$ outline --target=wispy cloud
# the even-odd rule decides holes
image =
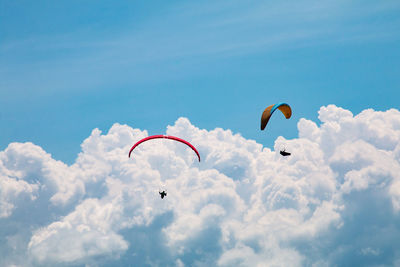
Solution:
[[[41,35],[17,42],[11,41],[2,45],[0,56],[6,60],[7,68],[1,71],[6,79],[2,81],[5,91],[23,87],[17,78],[24,71],[24,81],[29,80],[37,92],[41,88],[46,90],[67,89],[75,88],[74,83],[80,83],[79,90],[94,88],[105,83],[123,83],[132,79],[136,81],[152,79],[156,76],[160,79],[174,79],[174,66],[181,70],[197,64],[209,65],[223,58],[254,53],[268,53],[307,46],[334,45],[348,43],[397,39],[398,17],[389,15],[400,9],[396,1],[384,3],[377,2],[363,3],[343,1],[320,2],[316,1],[297,2],[287,1],[271,3],[251,3],[240,1],[210,4],[203,2],[172,5],[149,20],[132,21],[114,33],[99,33],[89,27],[76,31],[55,35]],[[385,16],[385,21],[379,18]]]

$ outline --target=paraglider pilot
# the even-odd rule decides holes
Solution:
[[[166,195],[167,197],[167,193],[164,191],[160,192],[159,193],[161,197],[162,200]]]

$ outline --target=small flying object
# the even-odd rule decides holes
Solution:
[[[285,148],[284,150],[280,150],[280,154],[283,156],[289,156],[292,154],[290,153],[285,151]]]
[[[128,156],[131,157],[131,154],[136,147],[142,143],[153,139],[168,139],[180,142],[186,145],[192,149],[196,154],[198,158],[198,159],[200,163],[200,155],[196,148],[191,144],[187,141],[183,139],[174,136],[162,135],[152,135],[154,136],[149,136],[144,138],[140,140],[132,146],[129,152]]]
[[[182,143],[189,147],[194,151],[198,158],[199,163],[200,161],[200,155],[196,148],[191,144],[187,141],[178,137],[165,135],[152,135],[154,136],[149,136],[142,139],[135,143],[131,148],[129,152],[128,157],[131,157],[131,155],[134,149],[142,143],[150,140],[157,139],[168,139]],[[162,199],[167,196],[167,194],[165,190],[161,192],[159,189],[159,193]]]
[[[159,193],[161,197],[162,200],[166,195],[167,197],[167,192],[166,194],[165,190],[161,192],[159,192]]]
[[[277,104],[268,106],[263,112],[262,114],[261,121],[261,130],[264,130],[268,123],[270,119],[270,118],[275,111],[277,109],[281,111],[286,118],[287,119],[289,119],[291,117],[292,113],[291,107],[286,103],[279,103]]]

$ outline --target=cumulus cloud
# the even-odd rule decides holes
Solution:
[[[31,143],[13,143],[0,153],[0,222],[1,228],[0,265],[11,266],[124,266],[134,263],[139,266],[298,266],[371,265],[390,266],[400,262],[399,240],[400,236],[400,112],[396,109],[380,112],[368,109],[355,116],[348,110],[331,105],[319,109],[320,124],[302,118],[298,123],[299,137],[291,140],[279,136],[272,150],[231,131],[218,128],[210,131],[194,127],[187,118],[179,118],[174,125],[167,127],[166,134],[178,136],[194,144],[201,154],[202,162],[198,162],[195,154],[183,144],[164,139],[154,140],[141,144],[128,159],[127,154],[132,144],[149,135],[146,131],[115,123],[106,134],[96,128],[82,144],[82,150],[74,164],[69,166],[54,159],[41,148]],[[289,157],[281,157],[278,149],[284,146],[293,154]],[[169,191],[166,199],[160,200],[158,189]]]

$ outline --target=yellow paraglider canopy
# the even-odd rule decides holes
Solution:
[[[291,107],[288,104],[284,103],[280,103],[278,104],[272,105],[267,107],[264,111],[261,118],[261,130],[264,130],[271,116],[274,112],[277,108],[278,109],[283,113],[287,120],[288,119],[291,117],[292,113]]]

